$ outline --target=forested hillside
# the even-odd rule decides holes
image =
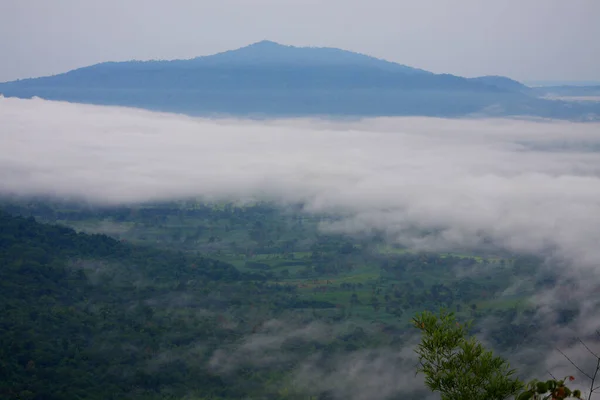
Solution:
[[[1,372],[0,397],[13,399],[140,398],[164,397],[169,394],[182,396],[193,391],[234,398],[240,395],[240,387],[225,384],[220,378],[201,367],[202,351],[196,353],[198,368],[182,363],[177,357],[161,359],[161,351],[182,356],[200,343],[211,348],[234,340],[248,328],[239,325],[236,331],[227,328],[222,313],[229,309],[233,317],[250,296],[258,308],[279,299],[284,304],[291,299],[291,294],[272,291],[262,286],[260,277],[241,273],[228,264],[208,259],[124,244],[103,235],[84,235],[64,227],[43,225],[30,218],[18,218],[2,213],[0,219],[0,308],[2,312],[0,331]]]
[[[414,333],[409,320],[421,309],[451,308],[462,320],[494,317],[499,323],[488,333],[496,349],[508,351],[532,340],[533,311],[526,303],[526,291],[507,297],[500,294],[517,279],[530,279],[537,286],[553,278],[537,274],[539,261],[532,258],[453,254],[415,253],[387,246],[377,238],[366,239],[320,234],[315,221],[264,204],[219,207],[167,204],[130,209],[98,209],[31,202],[5,204],[6,209],[29,218],[0,213],[0,308],[3,314],[0,327],[1,375],[0,393],[4,399],[80,399],[287,398],[305,398],[309,394],[339,399],[350,386],[340,387],[341,377],[333,378],[351,360],[382,357],[380,351],[402,351]],[[79,233],[63,224],[84,227],[89,231],[108,229],[120,240],[101,234]],[[386,370],[404,372],[406,360],[385,360]],[[32,215],[64,225],[40,224]],[[574,311],[566,310],[559,324],[568,321]]]

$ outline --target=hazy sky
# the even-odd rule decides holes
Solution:
[[[0,0],[0,81],[58,73],[78,67],[108,60],[189,58],[239,47],[265,39],[293,45],[332,46],[360,52],[437,72],[445,72],[467,76],[502,74],[521,80],[600,80],[600,1],[596,0],[369,0],[173,0],[169,1],[157,0]]]

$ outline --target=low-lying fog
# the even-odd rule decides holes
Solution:
[[[580,302],[581,314],[575,323],[559,331],[552,329],[554,336],[588,335],[598,328],[598,302],[590,295],[597,290],[600,254],[600,124],[532,120],[490,119],[381,118],[357,121],[298,120],[258,121],[195,118],[130,109],[0,97],[0,194],[37,194],[81,198],[99,204],[132,203],[197,196],[214,200],[236,200],[255,197],[289,203],[305,202],[307,211],[334,213],[344,217],[321,228],[346,232],[367,232],[373,229],[386,230],[391,240],[424,249],[448,249],[493,245],[509,251],[542,254],[577,282],[574,299]],[[556,289],[540,292],[536,301],[552,309]],[[565,358],[551,354],[546,361],[547,368],[558,369]]]
[[[123,108],[83,105],[32,99],[0,98],[0,192],[80,197],[96,203],[137,202],[196,196],[220,199],[259,197],[290,202],[305,201],[309,210],[342,214],[347,217],[327,229],[358,231],[381,228],[403,243],[424,247],[474,246],[491,242],[513,251],[545,252],[584,267],[595,267],[600,257],[600,124],[498,119],[459,120],[427,118],[385,118],[357,121],[289,120],[268,121],[212,120]],[[414,237],[415,228],[435,233]]]

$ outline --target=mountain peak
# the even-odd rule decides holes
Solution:
[[[240,48],[208,56],[197,57],[193,60],[198,64],[221,65],[249,65],[258,66],[273,65],[303,67],[343,67],[348,66],[373,68],[390,71],[411,74],[425,73],[429,72],[354,52],[335,48],[323,47],[299,47],[281,44],[270,40],[263,40]]]
[[[245,47],[269,47],[273,48],[278,47],[289,47],[291,46],[286,46],[276,42],[269,40],[261,40],[263,41],[256,42],[251,44]]]

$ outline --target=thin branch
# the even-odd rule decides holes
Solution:
[[[598,372],[600,368],[600,358],[597,358],[597,364],[594,373],[591,383],[590,388],[590,392],[588,398],[588,400],[591,400],[591,397],[594,391],[594,383],[597,376]]]
[[[599,356],[590,349],[579,337],[578,340],[588,351],[589,352],[593,355],[598,359],[600,359],[600,356]]]
[[[556,380],[556,377],[548,370],[545,371],[550,375],[552,379]]]
[[[555,349],[560,352],[575,368],[585,376],[592,380],[594,379],[590,376],[590,375],[586,373],[580,368],[563,352],[558,348]],[[600,362],[600,359],[599,360]]]

